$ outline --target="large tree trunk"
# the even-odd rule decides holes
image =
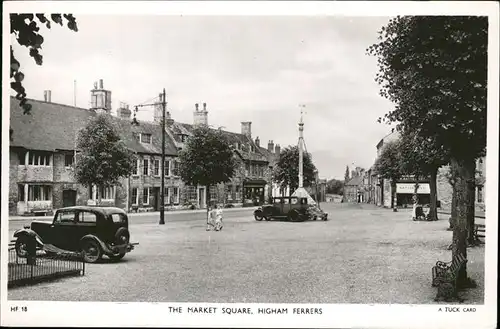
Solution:
[[[207,225],[209,224],[209,220],[210,204],[210,185],[206,185],[206,196],[205,194],[206,200],[204,201],[206,201],[207,219]]]
[[[475,160],[472,164],[472,172],[473,178],[469,181],[467,186],[468,192],[467,215],[467,220],[468,240],[468,244],[472,246],[476,244],[474,236],[475,216],[475,191],[476,187],[475,182]]]
[[[102,201],[103,186],[102,185],[98,185],[96,188],[98,189],[98,195],[97,206],[100,206],[102,202]]]
[[[397,210],[397,202],[396,185],[396,181],[395,179],[391,179],[391,207],[395,213]]]
[[[468,219],[470,196],[470,189],[469,185],[473,182],[475,174],[474,171],[474,163],[473,159],[471,160],[462,161],[452,158],[451,161],[452,166],[456,169],[456,179],[455,183],[456,197],[456,216],[454,222],[453,236],[452,255],[454,258],[459,252],[467,258]],[[470,286],[471,280],[467,277],[466,264],[465,264],[458,274],[457,282],[459,287],[466,287]]]
[[[437,168],[430,173],[430,180],[429,184],[430,188],[430,208],[428,216],[428,220],[438,220],[437,209],[437,174],[438,168]]]

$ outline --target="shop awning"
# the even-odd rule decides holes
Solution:
[[[243,183],[244,187],[256,187],[260,188],[265,186],[267,183],[267,181],[261,179],[258,179],[254,180],[245,180]]]

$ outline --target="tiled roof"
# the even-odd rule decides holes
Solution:
[[[74,150],[77,131],[83,127],[96,114],[86,109],[60,104],[30,99],[29,103],[33,106],[30,115],[24,115],[16,99],[11,96],[10,103],[10,127],[13,131],[10,147],[21,147],[29,149],[50,151],[61,150]],[[138,153],[152,153],[161,154],[161,127],[157,124],[141,121],[139,126],[130,125],[130,121],[111,116],[118,127],[119,132],[127,147]],[[145,144],[138,142],[133,135],[140,132],[152,134],[152,145]],[[170,155],[176,155],[177,151],[173,142],[166,134],[166,141],[165,154]]]
[[[222,130],[223,134],[227,137],[228,141],[233,145],[236,143],[240,143],[244,149],[240,150],[235,150],[243,159],[253,161],[258,161],[267,162],[268,159],[260,150],[255,144],[253,140],[245,135],[237,133]],[[169,128],[173,137],[177,143],[181,143],[180,134],[184,135],[191,136],[194,129],[194,125],[179,122],[175,122],[169,126]],[[258,152],[249,152],[249,148],[248,145],[253,145],[255,150]]]
[[[361,184],[363,177],[361,176],[356,176],[352,178],[351,178],[346,185],[355,186],[359,186]]]

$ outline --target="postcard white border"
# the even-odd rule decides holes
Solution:
[[[200,306],[204,303],[135,303],[7,301],[7,263],[1,262],[1,325],[18,326],[122,326],[229,327],[331,327],[436,328],[494,328],[496,323],[498,226],[498,138],[499,42],[499,7],[497,2],[397,2],[353,1],[315,2],[311,1],[247,2],[234,1],[170,2],[93,2],[68,1],[46,2],[3,2],[3,31],[9,31],[8,12],[72,12],[77,17],[84,14],[101,15],[303,15],[380,16],[413,15],[483,15],[489,17],[488,77],[488,132],[486,165],[488,178],[486,184],[486,221],[488,228],[485,255],[485,305],[470,305],[477,311],[469,314],[462,311],[469,305],[460,305],[461,313],[449,313],[438,310],[448,305],[404,305],[302,304],[205,304],[217,307],[286,307],[291,311],[294,307],[322,308],[322,315],[259,315],[245,316],[211,315],[167,314],[167,306],[178,307]],[[7,259],[8,223],[8,180],[9,162],[8,149],[10,112],[8,108],[10,91],[8,65],[3,65],[2,94],[3,106],[2,127],[2,161],[1,216],[2,220],[1,241],[1,259]],[[9,63],[10,34],[3,33],[3,63]],[[10,312],[10,307],[28,307],[28,312]]]

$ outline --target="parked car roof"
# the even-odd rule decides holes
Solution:
[[[115,213],[126,214],[126,212],[122,209],[115,207],[108,207],[88,206],[74,206],[70,207],[60,208],[57,210],[72,210],[91,211],[98,212],[107,215]]]

